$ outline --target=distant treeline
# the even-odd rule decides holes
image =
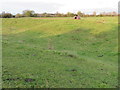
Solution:
[[[23,14],[19,14],[19,13],[15,15],[11,14],[12,13],[7,13],[3,12],[0,14],[0,18],[14,18],[27,17],[72,17],[76,15],[78,15],[82,17],[97,17],[110,16],[118,16],[118,13],[114,11],[112,12],[103,12],[99,14],[96,14],[96,12],[93,12],[93,14],[87,14],[83,13],[80,11],[76,12],[78,13],[67,12],[67,14],[65,14],[57,12],[53,14],[54,13],[40,13],[42,14],[36,13],[32,10],[25,10],[21,13]]]

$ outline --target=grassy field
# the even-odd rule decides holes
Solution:
[[[19,87],[26,88],[32,87],[37,88],[113,88],[118,87],[118,34],[118,30],[117,17],[90,17],[88,18],[82,18],[82,20],[74,20],[70,18],[52,19],[48,18],[43,19],[33,18],[19,18],[3,19],[3,39],[2,43],[3,47],[3,58],[2,62],[3,74],[3,88],[15,88]]]

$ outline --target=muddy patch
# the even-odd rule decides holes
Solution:
[[[74,58],[78,58],[76,56],[72,54],[68,54],[68,57]]]
[[[15,81],[21,79],[19,77],[17,78],[11,78],[3,79],[3,81]]]
[[[31,78],[27,78],[23,81],[28,82],[32,82],[36,80]]]

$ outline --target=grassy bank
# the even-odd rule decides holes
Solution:
[[[118,58],[117,60],[118,50],[118,37],[117,33],[118,33],[117,17],[92,17],[90,18],[82,18],[82,20],[74,20],[69,18],[59,19],[37,19],[31,18],[3,19],[3,42],[2,40],[3,48],[3,88],[24,87],[47,88],[93,88],[91,87],[98,88],[100,87],[105,88],[112,88],[117,87],[118,67]]]

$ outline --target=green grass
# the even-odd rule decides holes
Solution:
[[[3,58],[2,62],[3,64],[3,87],[6,88],[18,88],[16,87],[28,88],[32,87],[37,88],[114,88],[118,86],[118,41],[118,32],[117,17],[91,17],[87,18],[82,18],[82,20],[74,20],[69,18],[59,19],[37,19],[29,18],[7,19],[3,19],[3,39],[2,43],[3,47]]]

